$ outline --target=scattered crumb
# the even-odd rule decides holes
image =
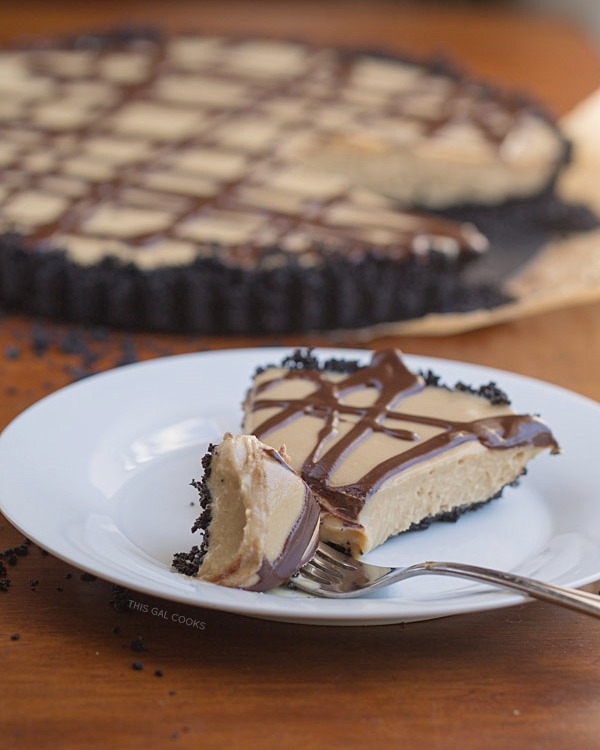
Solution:
[[[130,647],[133,651],[140,652],[146,651],[147,649],[143,640],[142,636],[138,635],[137,638],[133,639],[130,644]]]
[[[31,347],[35,355],[39,357],[43,356],[51,345],[51,337],[44,327],[40,323],[36,322],[32,324],[31,333]]]
[[[112,589],[111,604],[116,611],[121,612],[129,611],[129,602],[131,598],[131,592],[126,588],[115,584]]]
[[[20,348],[14,345],[8,345],[5,349],[5,358],[9,360],[15,360],[19,358],[21,354]]]
[[[5,560],[10,566],[16,565],[19,557],[23,557],[27,555],[29,551],[29,547],[31,543],[28,539],[25,539],[22,544],[7,548],[4,550],[0,551],[0,560]]]

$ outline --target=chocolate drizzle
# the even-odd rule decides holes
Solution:
[[[252,405],[252,411],[273,407],[278,411],[252,430],[259,439],[305,415],[319,417],[323,423],[314,446],[304,461],[301,470],[302,476],[328,510],[348,523],[355,523],[366,500],[390,477],[416,464],[467,442],[477,440],[488,449],[497,450],[529,445],[548,447],[554,452],[558,451],[558,446],[548,427],[539,419],[526,415],[506,414],[470,421],[460,421],[402,411],[402,401],[428,387],[424,379],[408,370],[397,350],[383,350],[374,354],[370,364],[345,377],[332,378],[318,369],[289,370],[257,385]],[[332,477],[343,461],[352,461],[353,454],[368,437],[379,431],[398,441],[398,453],[374,465],[354,483],[340,486],[332,484]],[[314,391],[301,398],[269,398],[269,390],[281,380],[306,380],[314,385]],[[343,399],[354,391],[366,388],[375,389],[377,394],[372,404],[365,406],[351,406]],[[433,437],[421,438],[417,432],[400,426],[390,425],[390,421],[410,423],[411,427],[421,425],[440,429]],[[346,418],[356,421],[328,450],[327,442],[336,436],[338,424]]]

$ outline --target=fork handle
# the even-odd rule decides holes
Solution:
[[[429,561],[404,570],[404,577],[423,574],[437,574],[465,578],[471,580],[477,580],[497,586],[518,590],[530,596],[595,616],[600,618],[600,597],[590,593],[553,584],[546,583],[522,576],[510,573],[467,564],[446,562],[437,562]]]

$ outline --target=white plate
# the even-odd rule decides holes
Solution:
[[[209,442],[219,440],[225,430],[239,431],[242,399],[256,365],[280,361],[289,349],[250,349],[175,356],[136,364],[103,373],[67,387],[38,402],[15,419],[0,436],[0,507],[10,521],[37,544],[80,568],[123,586],[180,602],[262,618],[302,623],[358,625],[395,623],[507,606],[524,601],[520,595],[463,580],[435,577],[413,579],[370,596],[352,600],[323,600],[284,590],[266,594],[229,589],[181,576],[169,568],[173,552],[187,550],[197,541],[189,530],[198,512],[195,490],[188,483],[200,475],[200,460]],[[597,436],[600,429],[600,405],[563,389],[515,374],[447,360],[407,356],[411,368],[431,368],[451,384],[459,380],[477,385],[494,380],[511,395],[515,409],[540,414],[550,423],[563,449],[563,455],[536,457],[520,487],[506,489],[503,497],[451,524],[436,524],[426,531],[397,536],[367,556],[371,561],[402,565],[430,559],[461,561],[504,569],[571,586],[583,585],[600,577],[600,462],[597,455]],[[319,350],[319,355],[369,358],[365,351]]]

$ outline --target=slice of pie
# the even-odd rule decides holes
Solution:
[[[285,453],[265,446],[254,436],[228,434],[218,446],[211,445],[203,460],[204,476],[199,482],[193,482],[199,491],[202,513],[193,526],[193,531],[202,531],[202,541],[188,552],[177,553],[172,564],[179,572],[225,586],[265,592],[288,580],[313,554],[318,540],[319,506],[307,485],[287,463]]]
[[[559,446],[548,426],[539,417],[517,414],[510,408],[507,396],[493,383],[475,389],[462,383],[447,388],[434,373],[416,374],[407,369],[398,350],[378,350],[366,367],[355,361],[331,360],[321,363],[310,351],[298,351],[278,365],[258,369],[245,401],[244,430],[271,446],[284,445],[292,467],[298,471],[319,500],[321,507],[321,539],[346,547],[355,556],[365,553],[399,532],[426,527],[432,520],[454,520],[463,512],[499,496],[505,486],[515,483],[533,457],[545,449],[557,454]]]

